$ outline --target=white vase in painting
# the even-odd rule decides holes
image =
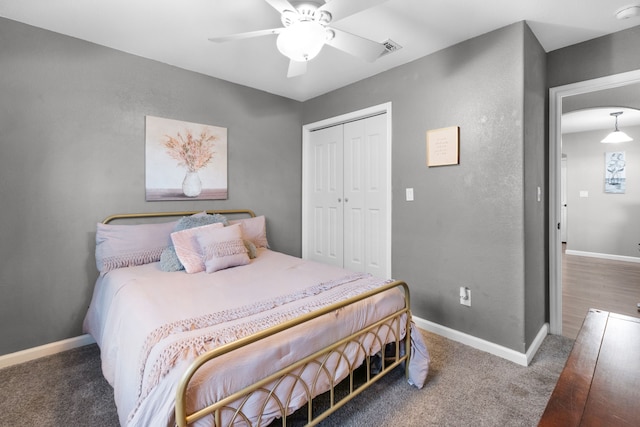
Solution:
[[[182,185],[182,189],[185,196],[190,197],[196,197],[201,194],[202,188],[202,184],[199,176],[197,171],[187,171],[184,179]]]

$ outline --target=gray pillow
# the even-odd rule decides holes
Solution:
[[[162,271],[169,272],[179,271],[184,269],[184,267],[179,260],[174,247],[173,244],[171,247],[165,248],[161,254],[160,259],[160,267]]]
[[[183,217],[177,222],[173,231],[180,231],[198,227],[215,223],[221,223],[226,226],[228,225],[228,221],[225,216],[218,214],[208,214],[204,215]],[[172,245],[163,250],[160,257],[160,267],[162,271],[169,272],[184,270],[184,268],[177,255],[174,246]]]
[[[243,238],[243,242],[245,246],[248,251],[248,255],[250,259],[252,259],[256,258],[257,254],[257,249],[254,243],[249,240]]]
[[[221,223],[225,226],[229,225],[226,217],[222,215],[218,214],[206,214],[208,215],[182,217],[175,226],[174,231],[179,231],[211,224],[214,223]]]

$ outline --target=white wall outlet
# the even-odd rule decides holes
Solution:
[[[414,199],[414,193],[413,188],[406,188],[406,201],[413,201]]]
[[[467,287],[460,287],[460,304],[463,305],[467,306],[471,306],[471,292],[469,288]]]

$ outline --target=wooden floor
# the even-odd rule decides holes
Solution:
[[[575,339],[590,307],[635,317],[640,317],[637,305],[640,301],[640,263],[618,261],[565,254],[563,246],[562,279],[562,327],[563,335]]]

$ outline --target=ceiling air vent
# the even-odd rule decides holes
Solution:
[[[391,53],[401,49],[403,47],[396,42],[390,39],[388,39],[382,43],[385,48],[385,51],[380,56],[384,56]]]

